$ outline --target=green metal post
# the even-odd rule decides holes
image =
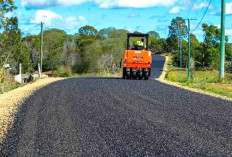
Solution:
[[[190,69],[191,67],[191,45],[190,30],[190,20],[188,17],[188,79],[191,79]]]
[[[40,41],[40,63],[41,73],[43,70],[42,71],[43,59],[43,24],[41,21],[41,28]]]
[[[225,75],[225,14],[226,4],[226,0],[222,0],[221,3],[221,37],[220,52],[220,78],[222,78],[223,79]]]

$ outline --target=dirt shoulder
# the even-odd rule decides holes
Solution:
[[[14,117],[14,113],[18,111],[17,110],[21,103],[31,95],[37,90],[56,81],[62,80],[65,78],[46,78],[38,80],[37,81],[27,85],[23,87],[21,87],[6,93],[0,95],[0,143],[1,143],[9,128],[13,123]]]

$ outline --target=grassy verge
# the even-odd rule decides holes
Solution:
[[[195,71],[193,75],[193,79],[189,80],[187,78],[187,73],[186,69],[182,69],[175,67],[174,67],[169,64],[168,67],[168,71],[165,77],[166,80],[180,84],[182,86],[198,89],[199,89],[208,93],[211,93],[223,96],[230,98],[232,98],[232,74],[228,74],[227,72],[225,79],[224,80],[220,80],[219,77],[219,71]]]
[[[4,76],[3,80],[4,79],[5,80],[0,81],[0,94],[2,94],[6,92],[10,91],[19,87],[21,87],[25,85],[23,84],[19,84],[15,82],[13,76],[8,75]]]

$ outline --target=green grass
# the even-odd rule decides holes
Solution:
[[[167,73],[165,79],[172,82],[176,82],[181,84],[183,86],[204,90],[204,91],[212,93],[217,94],[231,98],[232,98],[232,74],[227,73],[225,79],[221,80],[220,78],[219,80],[219,71],[214,71],[216,70],[210,71],[195,71],[193,75],[193,78],[190,80],[187,79],[187,73],[186,69],[182,69],[175,67],[174,67],[169,64]]]

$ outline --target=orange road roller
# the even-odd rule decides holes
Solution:
[[[142,80],[143,79],[148,80],[151,75],[152,61],[152,52],[150,51],[148,45],[149,47],[149,35],[147,34],[138,34],[130,33],[128,34],[127,35],[127,48],[124,53],[123,64],[123,79],[138,79]]]

